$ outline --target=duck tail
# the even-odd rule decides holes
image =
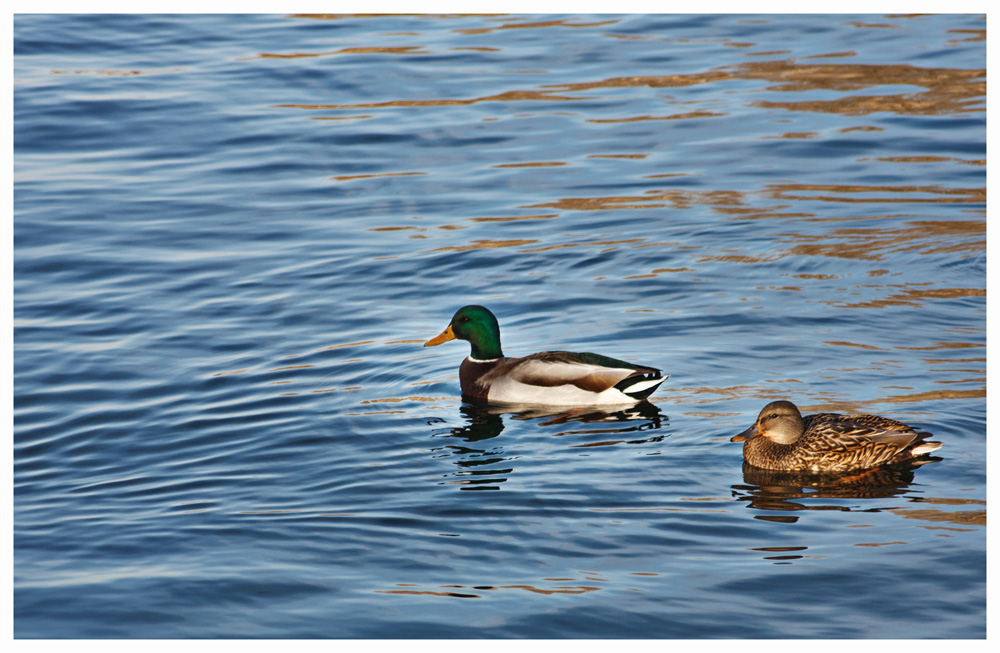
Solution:
[[[653,393],[659,385],[669,377],[669,375],[663,375],[658,371],[651,373],[634,375],[620,381],[615,387],[624,394],[636,400],[643,400]]]
[[[938,449],[943,446],[943,443],[935,441],[926,441],[919,444],[912,449],[911,450],[911,455],[915,457],[929,453]]]

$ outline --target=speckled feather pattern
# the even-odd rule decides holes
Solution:
[[[876,415],[859,415],[849,416],[827,413],[804,416],[805,432],[792,444],[780,444],[764,436],[753,437],[745,442],[743,451],[744,459],[753,466],[773,470],[821,472],[843,472],[874,467],[883,464],[903,461],[914,457],[914,450],[919,447],[918,456],[940,447],[940,443],[925,441],[930,434],[917,432],[906,424]]]

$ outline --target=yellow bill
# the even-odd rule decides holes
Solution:
[[[424,347],[435,346],[454,339],[456,339],[450,324],[441,334],[424,343]]]

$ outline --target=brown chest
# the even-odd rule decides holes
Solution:
[[[466,397],[483,400],[487,399],[489,385],[483,381],[484,377],[501,364],[503,359],[498,359],[491,361],[477,361],[467,357],[461,364],[459,376],[462,393]]]

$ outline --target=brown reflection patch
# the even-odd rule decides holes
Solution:
[[[374,340],[365,340],[367,341],[362,341],[340,344],[327,347],[319,349],[318,351],[325,351],[348,347],[370,344],[374,342]]]
[[[811,139],[819,136],[819,132],[791,132],[775,136],[765,136],[761,139]]]
[[[713,211],[717,213],[732,215],[736,216],[739,220],[752,219],[775,218],[787,219],[796,218],[815,218],[815,213],[795,212],[789,211],[790,205],[774,205],[776,206],[761,207],[717,206],[713,207]]]
[[[953,34],[968,34],[973,35],[969,38],[961,39],[954,39],[948,42],[954,43],[976,41],[986,41],[986,30],[950,30],[946,33]]]
[[[560,162],[557,161],[553,162],[531,162],[521,163],[499,164],[491,166],[493,168],[519,168],[542,167],[552,167],[569,165],[565,162]]]
[[[559,216],[559,214],[541,214],[537,215],[510,217],[484,217],[470,218],[470,221],[477,222],[503,222],[529,220],[545,220],[555,218]]]
[[[596,158],[619,159],[643,159],[648,157],[650,153],[641,153],[639,154],[600,154],[588,155],[587,158]]]
[[[984,87],[981,92],[967,93],[957,97],[943,94],[937,95],[929,92],[905,95],[873,96],[852,96],[834,100],[793,102],[756,101],[751,105],[764,109],[782,109],[801,112],[815,112],[856,116],[880,112],[889,112],[910,115],[943,115],[971,111],[984,111],[986,107],[977,107],[985,93]],[[975,101],[968,98],[977,98]]]
[[[593,27],[616,24],[620,20],[608,20],[589,23],[570,23],[567,19],[554,20],[514,23],[507,23],[494,27],[457,29],[452,31],[461,34],[473,35],[488,34],[499,30],[520,29],[528,29],[558,27]]]
[[[953,159],[949,157],[933,156],[898,156],[894,157],[879,157],[874,160],[878,161],[897,162],[941,162],[948,161]],[[864,161],[869,159],[860,159]]]
[[[570,96],[555,95],[547,91],[510,91],[490,96],[467,99],[402,100],[368,103],[344,104],[283,104],[273,105],[277,108],[294,108],[316,110],[331,110],[369,108],[459,106],[471,105],[483,102],[496,101],[504,102],[517,101],[578,101],[585,98]]]
[[[338,176],[331,178],[337,181],[347,181],[359,179],[365,179],[387,177],[427,175],[429,173],[414,171],[412,172],[383,173],[371,174],[350,175],[344,176]]]
[[[986,188],[947,188],[939,186],[871,186],[849,185],[787,184],[769,184],[765,193],[771,198],[790,201],[820,201],[854,203],[896,203],[902,201],[897,197],[874,197],[868,198],[846,197],[846,195],[862,193],[871,194],[900,194],[919,193],[931,195],[942,195],[947,197],[905,198],[906,202],[925,203],[986,203]],[[834,193],[834,195],[798,195],[794,193]]]
[[[968,363],[973,363],[980,362],[984,363],[988,360],[984,357],[975,357],[971,358],[958,358],[950,359],[952,358],[937,359],[929,358],[921,359],[923,363],[934,364],[945,364]]]
[[[551,208],[563,210],[603,210],[639,208],[643,209],[663,207],[665,202],[674,208],[683,209],[698,205],[731,206],[740,206],[744,204],[744,194],[738,191],[696,191],[677,189],[659,191],[652,191],[644,195],[599,197],[565,198],[554,202],[531,205],[522,208]]]
[[[697,259],[698,263],[705,262],[716,261],[721,262],[744,263],[748,264],[772,262],[782,258],[782,254],[775,254],[773,255],[724,255],[702,256]]]
[[[915,503],[927,503],[939,505],[979,505],[986,506],[987,502],[983,500],[963,498],[959,499],[951,498],[917,497],[916,497],[911,500]]]
[[[734,77],[775,81],[781,85],[766,90],[777,91],[834,90],[845,91],[887,85],[906,85],[927,88],[924,92],[889,95],[853,96],[823,101],[785,102],[760,101],[753,104],[763,108],[781,108],[789,110],[861,115],[881,111],[920,115],[953,113],[961,111],[983,111],[986,107],[978,105],[986,93],[985,70],[972,70],[945,68],[923,68],[909,65],[815,64],[803,64],[787,60],[783,61],[744,64],[735,68]]]
[[[975,95],[984,95],[986,69],[923,68],[907,64],[887,65],[863,64],[804,64],[791,60],[747,63],[734,66],[732,75],[737,78],[760,79],[777,82],[782,85],[768,89],[774,91],[839,90],[845,91],[885,85],[908,85],[943,90],[956,90],[956,86],[963,89],[968,84],[973,85]]]
[[[958,399],[983,398],[987,396],[986,386],[984,385],[980,388],[967,390],[953,391],[931,391],[911,394],[886,397],[881,401],[893,403],[910,403],[941,399]]]
[[[344,48],[339,50],[317,53],[293,53],[289,54],[267,53],[262,53],[257,56],[261,59],[282,59],[309,58],[347,54],[428,54],[428,51],[423,50],[423,46],[407,46],[403,47],[360,47]]]
[[[951,157],[931,156],[900,156],[896,157],[879,157],[874,159],[877,161],[907,163],[938,162],[946,162],[950,161],[962,164],[969,165],[986,166],[986,160],[976,160],[960,159]],[[868,161],[872,159],[863,158],[858,161]]]
[[[838,133],[848,133],[857,131],[862,132],[884,131],[884,128],[873,126],[857,126],[853,127],[848,127],[838,130]]]
[[[664,116],[651,116],[647,115],[618,119],[589,119],[585,122],[602,124],[621,123],[639,122],[646,121],[682,120],[689,119],[719,117],[723,117],[730,114],[705,111],[697,111]]]
[[[842,52],[838,52],[801,57],[802,60],[837,58],[848,58],[857,56],[857,51],[844,51]]]
[[[430,385],[458,378],[458,376],[452,376],[439,379],[434,379],[425,381],[413,382],[408,385],[415,386]]]
[[[220,372],[212,374],[213,378],[214,377],[239,374],[246,373],[248,369],[239,369],[239,370]]]
[[[523,246],[540,242],[536,239],[489,240],[477,239],[472,244],[461,246],[451,246],[438,248],[426,251],[421,253],[427,253],[441,251],[450,251],[461,252],[482,249],[513,247]]]
[[[589,82],[544,85],[542,90],[516,90],[479,98],[458,99],[404,100],[344,105],[281,104],[277,107],[312,109],[342,109],[400,107],[459,106],[488,101],[577,101],[585,98],[555,94],[605,89],[642,87],[659,88],[682,87],[738,79],[774,81],[779,85],[766,89],[773,91],[795,91],[824,90],[847,91],[887,85],[906,85],[927,88],[924,92],[893,95],[871,95],[847,97],[826,101],[786,102],[756,102],[759,107],[851,114],[864,114],[879,111],[923,115],[986,110],[981,104],[985,94],[985,71],[941,68],[922,68],[909,65],[803,64],[792,59],[749,63],[697,73],[655,76],[624,76]],[[282,57],[317,56],[373,51],[394,54],[425,54],[419,47],[403,48],[353,48],[319,54],[270,55]],[[595,24],[569,24],[564,20],[520,23],[475,30],[466,33],[483,33],[499,29],[555,26],[591,26]]]
[[[861,348],[861,349],[879,351],[886,351],[885,349],[869,345],[854,343],[843,341],[824,341],[823,345],[824,344],[834,346],[841,346]]]
[[[859,28],[875,28],[898,29],[900,26],[892,24],[874,23],[867,23],[856,21],[850,21],[845,24],[847,24]]]
[[[359,120],[375,118],[374,114],[363,114],[365,115],[349,116],[318,116],[311,118],[314,120],[337,121]]]
[[[566,198],[549,203],[529,205],[522,208],[553,208],[561,210],[575,210],[584,211],[588,210],[633,209],[640,209],[661,208],[667,205],[662,203],[646,203],[654,201],[649,198],[638,196],[628,197],[582,198]]]
[[[985,383],[986,379],[985,377],[980,377],[976,378],[955,380],[937,380],[932,383],[939,384],[963,384],[980,382],[981,383]],[[946,371],[957,372],[962,370],[948,370]],[[978,372],[985,372],[983,369]]]
[[[922,521],[951,523],[963,525],[987,526],[987,510],[962,511],[950,512],[928,509],[890,508],[889,511],[908,519],[917,519]]]
[[[956,288],[926,288],[922,289],[906,288],[903,292],[894,294],[882,299],[864,302],[851,303],[835,302],[827,302],[827,303],[847,308],[882,308],[887,306],[904,305],[918,305],[932,299],[951,298],[971,296],[986,296],[986,289]]]
[[[877,229],[873,228],[837,229],[823,235],[801,234],[784,234],[785,238],[795,243],[785,254],[790,255],[824,256],[840,258],[881,261],[886,254],[910,251],[920,251],[923,255],[941,253],[955,253],[959,252],[980,253],[986,250],[985,234],[986,226],[985,221],[951,221],[943,222],[919,221],[910,223],[909,227],[897,229]]]
[[[645,278],[654,278],[660,274],[669,273],[676,273],[681,272],[694,271],[693,269],[685,267],[679,268],[667,268],[653,269],[650,273],[646,274],[628,276],[624,277],[625,280],[629,280]]]
[[[611,246],[623,244],[641,243],[645,239],[626,239],[622,240],[602,241],[592,241],[573,243],[567,243],[536,248],[521,250],[525,253],[534,253],[558,249],[574,247],[605,246]],[[617,247],[612,247],[602,251],[611,251]]]
[[[939,342],[934,345],[921,347],[911,347],[897,346],[896,349],[920,351],[933,350],[947,350],[954,349],[977,348],[985,346],[985,344],[960,342]],[[981,359],[968,359],[973,361]]]
[[[703,73],[666,75],[660,76],[638,76],[609,78],[594,82],[589,82],[547,85],[546,88],[559,89],[563,91],[574,92],[598,89],[628,88],[645,86],[655,88],[682,87],[733,79],[735,75],[721,70],[715,70]]]

